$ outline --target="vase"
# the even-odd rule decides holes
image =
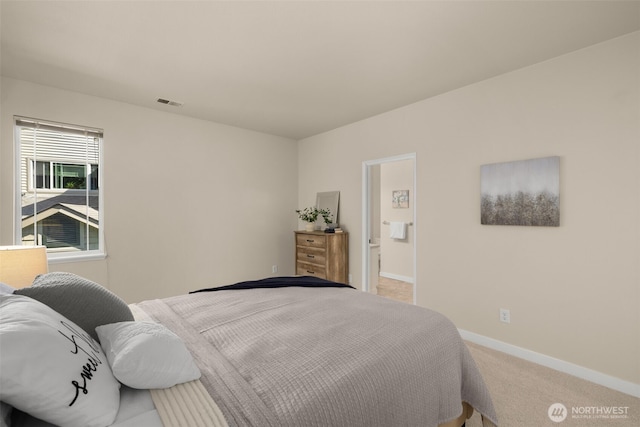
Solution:
[[[315,223],[313,223],[307,222],[305,228],[306,231],[310,232],[315,230]]]

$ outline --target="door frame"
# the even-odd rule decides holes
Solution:
[[[413,199],[412,204],[413,224],[409,229],[413,239],[413,304],[417,304],[417,228],[418,224],[417,215],[417,169],[416,152],[389,157],[365,161],[362,164],[362,240],[361,244],[362,260],[362,290],[369,293],[369,284],[370,250],[369,246],[370,238],[371,222],[370,201],[371,185],[370,166],[379,165],[398,161],[409,160],[413,160]]]

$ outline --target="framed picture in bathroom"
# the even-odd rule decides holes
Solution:
[[[392,190],[392,208],[409,208],[409,190]]]

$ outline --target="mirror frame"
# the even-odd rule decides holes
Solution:
[[[339,205],[340,191],[330,191],[328,192],[318,192],[316,199],[316,208],[321,209],[329,209],[333,217],[333,222],[328,226],[333,227],[337,227],[339,223]]]

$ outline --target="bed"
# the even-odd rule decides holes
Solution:
[[[355,290],[349,286],[308,277],[281,277],[246,282],[158,300],[151,300],[125,306],[111,294],[109,303],[98,302],[99,307],[118,305],[106,311],[108,319],[92,319],[90,326],[78,318],[78,328],[99,339],[111,371],[119,383],[117,426],[276,426],[389,426],[460,427],[474,410],[481,413],[485,427],[498,425],[490,395],[472,358],[454,325],[445,317],[431,310],[393,301]],[[134,384],[157,356],[165,356],[173,346],[165,343],[123,344],[127,351],[108,347],[136,334],[119,331],[120,326],[128,328],[161,328],[179,341],[182,352],[163,361],[158,371]],[[21,292],[22,296],[47,302],[54,312],[71,318],[82,302],[77,301],[64,307],[41,295],[54,292],[37,283]],[[30,409],[23,406],[13,418],[23,425],[49,425],[22,415]],[[138,410],[128,409],[124,416],[122,398],[133,395],[143,403]],[[88,293],[84,290],[63,300],[85,298]],[[87,281],[66,273],[64,280]],[[132,421],[141,416],[147,417],[149,424]],[[118,365],[117,357],[126,353],[127,359]],[[5,336],[0,334],[0,352],[4,347]],[[87,332],[96,324],[99,335]],[[137,351],[140,362],[133,360],[131,355]],[[4,391],[0,390],[1,400],[8,400]],[[96,285],[100,294],[109,292]],[[88,307],[94,314],[101,309]],[[54,282],[60,284],[59,274]],[[183,369],[182,373],[168,372]]]

